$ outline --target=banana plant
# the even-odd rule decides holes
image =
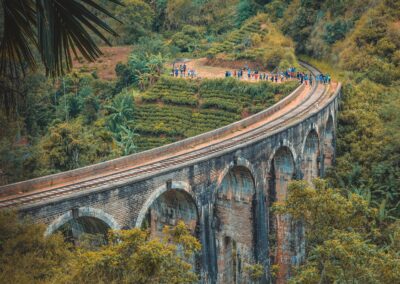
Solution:
[[[129,155],[134,153],[137,151],[137,147],[135,143],[135,139],[140,135],[135,132],[135,129],[130,128],[123,126],[121,128],[120,137],[120,141],[117,141],[117,144],[121,147],[123,151],[123,155]]]

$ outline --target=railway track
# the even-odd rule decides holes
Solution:
[[[314,113],[330,96],[329,88],[323,85],[315,84],[307,95],[305,99],[289,112],[285,113],[266,123],[248,131],[237,131],[238,134],[198,149],[192,150],[148,164],[127,169],[123,169],[108,173],[103,176],[76,182],[72,184],[60,186],[39,192],[30,192],[17,195],[7,196],[0,200],[0,208],[8,208],[28,205],[69,195],[76,192],[85,193],[93,189],[116,185],[146,175],[159,173],[163,171],[193,163],[198,159],[220,154],[220,153],[242,147],[248,143],[254,143],[286,126],[299,121],[309,115]],[[314,67],[307,65],[305,66],[315,75],[319,73]]]

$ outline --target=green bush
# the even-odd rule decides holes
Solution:
[[[181,52],[190,52],[195,50],[199,45],[201,39],[203,35],[203,30],[200,28],[187,25],[182,28],[182,31],[178,32],[172,36],[171,40],[171,44],[179,48]]]

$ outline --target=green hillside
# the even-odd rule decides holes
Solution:
[[[207,52],[207,56],[211,59],[218,59],[229,62],[237,60],[247,60],[255,64],[260,68],[272,70],[276,68],[285,69],[292,66],[299,67],[295,54],[294,45],[293,41],[289,38],[284,36],[277,28],[272,25],[267,14],[260,14],[246,21],[241,28],[232,31],[221,37],[223,41],[218,41],[212,44],[210,49]]]
[[[291,92],[299,85],[295,81],[282,84],[272,84],[268,82],[252,83],[240,82],[234,79],[198,80],[188,80],[163,77],[153,87],[143,94],[136,97],[135,118],[135,129],[139,136],[136,141],[139,150],[145,150],[199,134],[221,127],[267,108]]]

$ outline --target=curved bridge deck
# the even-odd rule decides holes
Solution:
[[[23,206],[24,207],[65,197],[72,194],[78,195],[111,188],[134,182],[165,171],[169,171],[241,148],[272,135],[313,115],[330,103],[336,96],[340,89],[340,85],[329,85],[315,84],[311,87],[303,85],[298,87],[295,91],[284,99],[268,109],[245,119],[222,128],[168,145],[140,153],[90,166],[71,171],[8,185],[0,187],[0,208]],[[308,65],[304,64],[313,74],[319,73],[316,69]]]

